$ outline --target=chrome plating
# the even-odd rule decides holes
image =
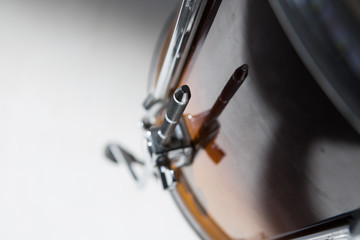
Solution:
[[[147,146],[150,157],[152,160],[151,165],[154,166],[153,170],[156,170],[156,174],[160,179],[162,183],[164,189],[173,189],[176,183],[175,173],[177,169],[187,165],[191,164],[193,156],[193,148],[185,125],[183,121],[179,121],[181,122],[176,126],[176,130],[171,142],[165,146],[159,140],[158,135],[159,127],[152,128],[146,131],[146,136]]]
[[[154,91],[146,98],[143,104],[145,109],[149,109],[156,103],[164,103],[168,99],[169,93],[175,86],[178,81],[180,74],[185,62],[190,48],[191,42],[197,29],[200,17],[206,4],[207,0],[183,0],[171,39],[167,50]]]
[[[353,239],[351,240],[356,240],[360,239],[360,236],[358,235],[353,235],[350,230],[348,225],[344,225],[346,226],[343,226],[335,228],[325,231],[320,232],[306,236],[294,239],[299,240],[344,240]]]

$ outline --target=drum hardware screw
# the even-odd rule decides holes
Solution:
[[[175,171],[170,168],[163,166],[159,166],[159,174],[161,181],[163,185],[163,188],[166,189],[172,190],[174,188],[176,181],[175,175]]]
[[[145,130],[146,130],[150,129],[151,125],[152,125],[149,119],[150,118],[143,118],[141,122],[141,127]]]
[[[159,157],[158,157],[156,165],[158,170],[158,175],[162,183],[164,189],[168,189],[171,190],[175,185],[176,180],[175,176],[175,172],[171,167],[171,163],[169,159],[165,156],[161,156]]]

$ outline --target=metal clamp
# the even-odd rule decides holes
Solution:
[[[176,169],[191,163],[193,151],[192,143],[183,120],[182,116],[191,96],[189,87],[185,85],[180,87],[175,91],[165,114],[161,126],[157,127],[152,127],[148,123],[150,122],[145,120],[143,126],[145,125],[147,146],[151,161],[153,166],[157,168],[158,175],[162,182],[164,189],[172,189],[176,182],[175,173]]]
[[[148,150],[152,164],[157,170],[157,174],[161,181],[164,189],[171,189],[175,186],[176,182],[175,171],[179,168],[191,164],[193,155],[193,149],[190,138],[188,136],[187,130],[182,120],[176,127],[174,136],[172,136],[172,141],[166,146],[163,145],[159,139],[158,134],[160,127],[149,129],[146,133],[146,137]]]
[[[115,162],[125,161],[128,168],[135,181],[141,185],[146,182],[148,177],[155,174],[161,181],[164,189],[173,189],[176,183],[176,170],[183,166],[191,164],[194,152],[191,139],[188,132],[182,116],[191,96],[190,89],[185,85],[178,88],[174,93],[165,113],[163,121],[160,126],[156,126],[147,119],[143,119],[143,128],[145,131],[146,145],[148,156],[144,161],[138,160],[121,146],[114,144],[110,144],[106,149],[106,156]],[[135,164],[140,165],[143,172],[141,175],[137,174],[134,168]]]

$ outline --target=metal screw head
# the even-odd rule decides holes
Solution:
[[[151,123],[149,119],[150,118],[146,118],[146,117],[142,119],[141,122],[141,127],[145,130],[146,130],[150,129],[151,125]]]

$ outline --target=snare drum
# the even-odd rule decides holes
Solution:
[[[156,168],[165,188],[169,189],[178,206],[200,237],[207,239],[258,239],[273,238],[283,233],[305,229],[292,235],[285,235],[284,238],[292,238],[300,233],[312,234],[317,231],[325,231],[325,237],[349,236],[359,230],[359,223],[347,225],[357,213],[360,202],[360,138],[355,116],[349,121],[349,111],[341,109],[342,104],[334,103],[327,97],[332,90],[316,80],[320,72],[315,73],[309,65],[313,61],[306,55],[299,54],[307,46],[289,41],[288,35],[284,33],[272,8],[265,0],[223,1],[192,1],[183,1],[173,19],[169,21],[160,42],[152,69],[149,95],[144,104],[150,115],[143,123],[148,137],[147,145],[151,158],[148,165]],[[248,77],[230,101],[223,99],[222,90],[236,68],[245,63],[249,66]],[[171,98],[176,88],[187,84],[191,90],[191,98],[183,116],[179,121],[169,117],[169,112],[174,114],[174,110],[163,111],[169,104],[182,105],[179,99]],[[226,107],[214,121],[215,126],[204,134],[203,129],[216,101],[222,101]],[[158,141],[159,126],[163,118],[168,126],[178,124],[170,131],[174,136]],[[310,4],[318,12],[321,1],[296,1],[297,4]],[[135,161],[126,153],[128,164]],[[280,11],[279,5],[274,0],[273,7]],[[347,229],[337,229],[345,224]],[[353,89],[360,85],[356,82]]]
[[[283,31],[270,6],[264,1],[223,1],[216,10],[216,14],[210,26],[192,48],[177,85],[187,84],[192,92],[192,98],[186,110],[186,121],[191,137],[195,137],[200,127],[196,122],[201,115],[211,108],[233,71],[243,63],[249,64],[249,76],[219,118],[220,129],[212,144],[223,154],[217,159],[211,158],[211,149],[199,149],[196,153],[192,164],[179,170],[178,184],[172,195],[200,236],[219,239],[261,239],[275,236],[283,232],[293,231],[345,212],[358,208],[360,203],[360,136],[347,122],[329,100],[302,62]]]

